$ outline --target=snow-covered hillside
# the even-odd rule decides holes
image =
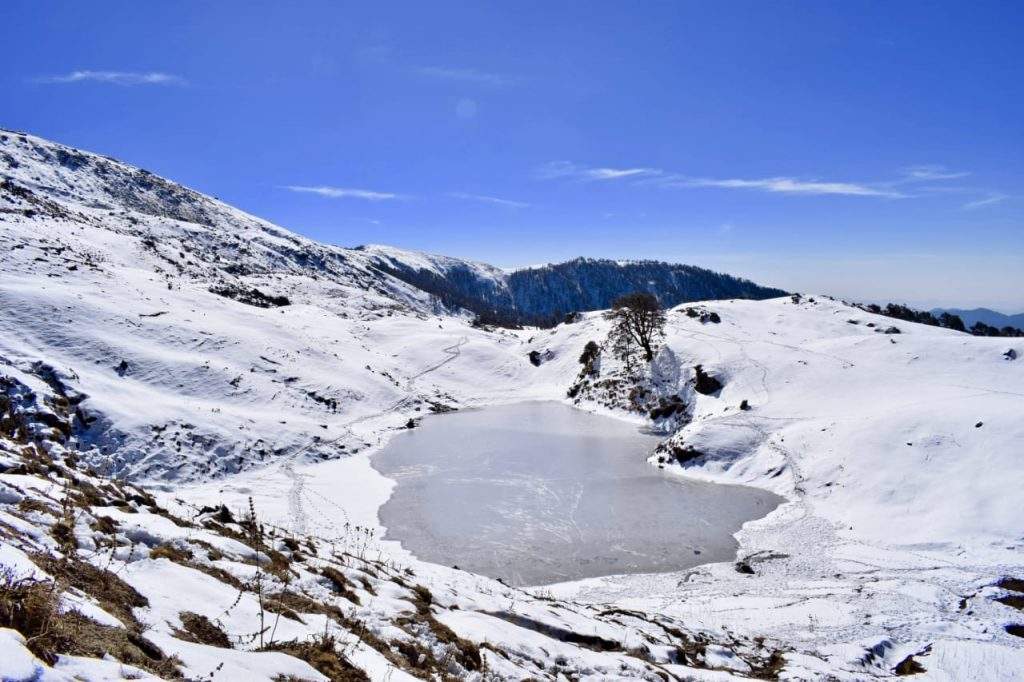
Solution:
[[[72,575],[84,563],[112,574],[140,596],[117,608],[92,584],[59,579],[61,609],[146,639],[116,650],[137,657],[154,645],[189,677],[322,679],[308,662],[329,633],[348,674],[381,679],[432,675],[487,679],[728,679],[735,677],[866,679],[922,669],[930,679],[1019,679],[1024,666],[1024,641],[1005,626],[1024,621],[1012,578],[1023,579],[1024,359],[1022,344],[908,323],[887,334],[891,321],[824,297],[710,302],[670,310],[666,340],[651,366],[629,369],[604,350],[588,374],[578,360],[588,340],[605,346],[609,323],[597,312],[549,330],[490,330],[388,270],[410,267],[448,277],[456,270],[501,289],[502,273],[485,265],[379,247],[344,249],[318,244],[136,168],[23,134],[0,134],[0,378],[4,390],[0,488],[0,562],[21,574]],[[675,573],[608,577],[523,591],[471,574],[421,562],[382,536],[376,513],[393,486],[369,465],[374,451],[408,421],[433,412],[528,399],[556,399],[651,426],[666,437],[650,462],[688,476],[765,487],[790,502],[741,530],[738,560]],[[96,650],[68,649],[41,678],[117,679],[133,671],[87,658]],[[0,662],[4,677],[30,678],[37,666],[17,634],[0,628]],[[257,651],[264,590],[277,601],[275,651]],[[721,383],[720,391],[698,392],[696,367]],[[264,532],[247,520],[251,497]],[[144,658],[142,667],[161,675],[170,671]],[[111,474],[139,484],[107,483]]]

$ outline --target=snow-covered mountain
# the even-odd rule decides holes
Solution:
[[[574,313],[607,309],[618,296],[637,291],[654,293],[664,306],[671,307],[681,303],[701,300],[739,298],[759,300],[786,295],[784,290],[760,286],[747,280],[693,266],[653,261],[615,261],[604,259],[579,258],[563,263],[525,268],[506,273],[491,266],[440,256],[434,256],[379,246],[366,246],[358,249],[372,256],[377,267],[414,286],[435,295],[450,307],[458,307],[471,311],[487,322],[510,325],[527,324],[553,326]]]
[[[118,679],[179,671],[190,679],[641,679],[871,679],[918,671],[930,679],[1019,679],[1024,666],[1021,615],[1024,363],[1020,339],[980,337],[918,324],[894,321],[822,296],[684,303],[669,310],[666,337],[653,363],[627,366],[608,349],[609,320],[594,312],[553,328],[518,330],[473,326],[470,305],[431,291],[431,280],[473,300],[514,301],[514,276],[486,265],[375,246],[345,249],[318,244],[142,170],[27,135],[5,132],[0,137],[0,559],[7,570],[0,591],[0,673],[12,679]],[[408,421],[432,412],[528,399],[560,400],[642,424],[665,436],[650,463],[685,476],[758,486],[785,496],[788,503],[742,529],[737,559],[675,573],[614,576],[527,590],[421,561],[382,536],[376,512],[394,485],[370,467],[370,456]],[[50,604],[81,636],[28,640],[2,624],[33,628],[4,610],[18,592],[49,585]],[[633,272],[584,261],[527,272],[521,291],[561,312],[561,282]],[[602,348],[593,362],[579,363],[588,340]],[[42,640],[55,657],[35,661]],[[687,519],[655,518],[652,523],[681,524]]]
[[[672,307],[681,303],[717,299],[748,299],[757,300],[780,297],[788,293],[780,289],[761,286],[747,280],[693,266],[653,261],[615,261],[603,259],[579,258],[568,262],[518,270],[509,275],[509,285],[515,309],[525,320],[559,322],[567,313],[607,309],[618,296],[637,291],[654,293],[665,307]]]
[[[935,308],[931,312],[936,315],[946,312],[960,317],[968,328],[979,322],[1000,329],[1008,327],[1024,328],[1024,313],[1008,315],[986,308],[963,309],[951,308]]]

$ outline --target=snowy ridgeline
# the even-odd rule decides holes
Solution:
[[[329,632],[339,665],[381,679],[423,674],[508,678],[593,677],[726,679],[730,675],[862,679],[924,668],[936,679],[1011,679],[1024,668],[1024,641],[1006,626],[1024,621],[1007,577],[1024,577],[1020,491],[1024,486],[1024,363],[1018,339],[982,338],[908,322],[886,335],[893,322],[831,300],[713,301],[670,311],[665,342],[652,364],[627,367],[607,349],[607,323],[598,312],[548,330],[491,330],[470,326],[470,314],[388,272],[400,261],[418,272],[464,271],[501,293],[505,275],[487,266],[379,247],[351,250],[320,245],[138,169],[28,136],[5,132],[0,142],[0,379],[4,384],[4,422],[0,484],[0,564],[57,578],[59,611],[75,611],[122,644],[107,651],[159,675],[173,655],[190,677],[265,679],[280,675],[319,680],[309,663]],[[665,436],[650,464],[708,480],[759,485],[791,501],[741,530],[738,560],[674,573],[597,578],[523,593],[484,578],[419,562],[395,544],[381,541],[376,512],[392,485],[369,466],[367,457],[409,420],[430,412],[529,399],[558,399],[651,426]],[[81,659],[97,652],[66,647],[50,676],[102,679],[128,674],[116,665]],[[67,577],[84,571],[77,561],[116,575],[133,608],[113,606],[103,591]],[[0,661],[26,661],[13,678],[36,665],[16,634],[0,630]],[[259,598],[264,590],[282,604],[271,618],[278,628],[260,653]],[[247,498],[253,497],[265,534],[254,539]],[[148,484],[150,492],[105,481],[109,474]],[[605,347],[584,366],[579,359],[588,340]]]

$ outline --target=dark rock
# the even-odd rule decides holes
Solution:
[[[1005,590],[1024,593],[1024,579],[1011,577],[1002,577],[996,584],[995,586]]]
[[[915,675],[927,671],[924,667],[914,659],[912,655],[905,658],[897,664],[894,670],[895,674],[899,676]]]
[[[694,390],[705,395],[712,395],[718,393],[723,387],[722,383],[715,377],[706,373],[700,364],[694,367],[695,375],[695,383]]]
[[[290,300],[284,296],[267,295],[255,288],[248,289],[231,285],[210,287],[209,292],[252,306],[262,308],[281,307],[290,305]]]
[[[677,463],[682,464],[692,461],[704,456],[704,453],[690,446],[678,447],[671,447],[671,453]]]
[[[539,366],[554,357],[554,353],[549,349],[542,352],[534,350],[529,352],[528,356],[531,363],[535,366]]]

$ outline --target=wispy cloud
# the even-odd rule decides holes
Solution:
[[[453,68],[430,66],[416,68],[416,73],[427,78],[438,80],[494,86],[502,86],[516,84],[520,79],[516,77],[469,68]]]
[[[965,209],[975,209],[998,204],[1010,198],[1007,194],[982,187],[971,187],[945,181],[968,177],[970,172],[954,171],[940,165],[917,165],[901,168],[896,179],[867,181],[839,181],[783,176],[744,178],[731,177],[719,178],[686,175],[649,167],[627,167],[623,168],[587,166],[567,161],[553,161],[536,168],[534,176],[544,180],[563,179],[586,181],[623,181],[635,186],[653,186],[667,188],[711,188],[745,190],[788,195],[866,197],[889,199],[909,199],[945,194],[976,195],[981,197],[961,205]]]
[[[674,178],[663,184],[667,186],[690,187],[702,187],[757,190],[773,193],[808,195],[831,195],[897,198],[904,198],[908,195],[892,190],[859,183],[806,180],[790,177],[773,177],[758,179],[740,179]]]
[[[148,85],[186,85],[187,81],[179,76],[162,72],[136,72],[85,70],[77,70],[66,74],[46,76],[35,79],[37,83],[66,84],[88,82],[93,82],[125,86]]]
[[[554,161],[543,165],[535,171],[535,176],[542,179],[557,179],[562,178],[597,181],[626,180],[638,184],[651,184],[662,187],[743,189],[785,194],[863,196],[870,197],[903,198],[907,195],[881,183],[870,183],[827,181],[781,176],[765,178],[716,178],[696,177],[667,172],[661,169],[648,167],[633,167],[623,168],[583,166],[566,161]]]
[[[545,164],[536,170],[535,175],[542,179],[571,178],[581,180],[614,180],[656,176],[662,173],[657,169],[639,167],[631,168],[593,167],[582,166],[566,161],[556,161]]]
[[[934,181],[956,179],[968,176],[970,172],[962,172],[952,171],[940,165],[917,165],[908,167],[903,170],[906,180],[915,181]]]
[[[354,198],[372,201],[380,201],[400,199],[405,197],[396,193],[373,191],[364,189],[327,186],[300,186],[291,185],[282,187],[293,192],[314,194],[330,198]]]
[[[461,192],[451,192],[449,196],[458,199],[492,204],[512,208],[529,208],[531,205],[527,203],[495,197]]]
[[[1009,198],[1007,195],[999,193],[991,193],[986,197],[963,204],[962,209],[971,210],[993,205],[1000,203]]]

